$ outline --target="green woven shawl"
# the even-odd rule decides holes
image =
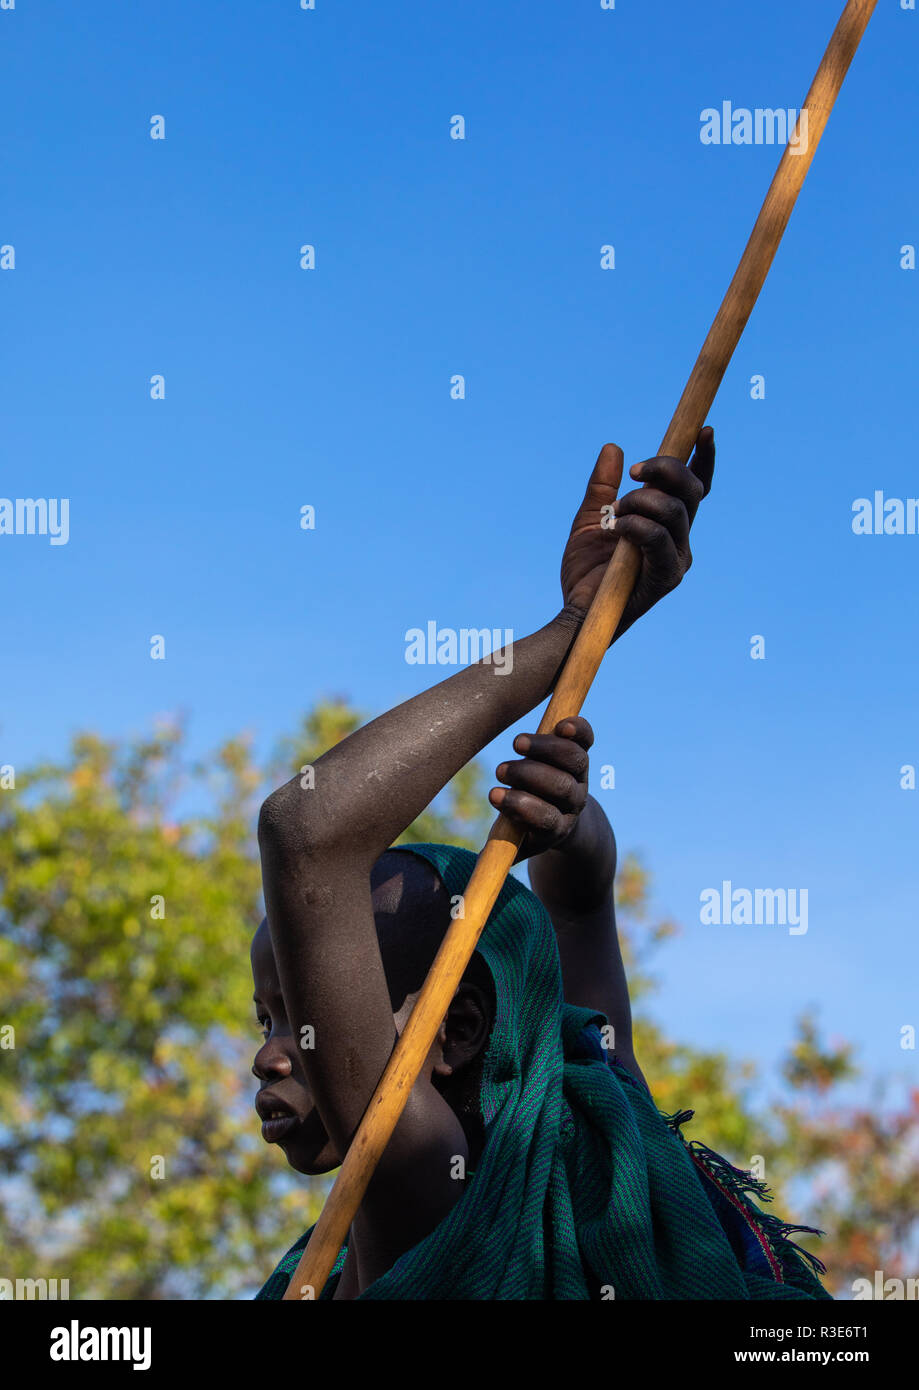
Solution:
[[[563,1002],[559,958],[552,924],[537,897],[512,877],[505,882],[477,948],[495,978],[496,1016],[482,1074],[481,1103],[487,1143],[462,1198],[435,1230],[359,1296],[363,1299],[575,1300],[612,1298],[630,1300],[830,1298],[804,1260],[823,1268],[788,1240],[792,1227],[758,1210],[747,1193],[766,1189],[700,1145],[687,1145],[678,1130],[691,1111],[669,1119],[659,1113],[642,1086],[590,1044],[604,1016]],[[452,896],[463,893],[476,859],[471,852],[444,844],[399,845],[429,860]],[[286,1254],[257,1297],[281,1299],[310,1232]],[[320,1297],[331,1298],[344,1261],[343,1249]]]

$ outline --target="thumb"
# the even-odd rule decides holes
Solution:
[[[603,506],[608,505],[616,500],[623,473],[624,455],[622,449],[614,443],[607,443],[602,447],[588,482],[584,498],[572,524],[572,534],[583,527],[596,526]]]
[[[617,494],[622,478],[624,459],[623,451],[617,444],[607,443],[602,448],[599,454],[588,484],[587,496],[589,496],[591,488],[595,486],[612,489],[613,497]]]

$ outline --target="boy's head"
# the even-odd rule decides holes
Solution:
[[[301,1060],[300,1039],[293,1034],[286,1016],[267,923],[263,920],[253,939],[251,953],[256,1013],[266,1038],[256,1055],[252,1069],[261,1084],[256,1101],[264,1138],[281,1146],[291,1166],[304,1173],[317,1174],[335,1169],[342,1159],[326,1133],[312,1101]],[[375,864],[371,876],[372,901],[377,933],[396,1029],[401,1032],[451,919],[449,893],[432,865],[412,852],[387,850]],[[482,1065],[494,1017],[494,987],[486,964],[474,953],[421,1073],[437,1086],[460,1119],[469,1140],[471,1161],[480,1148],[483,1138],[478,1099]]]

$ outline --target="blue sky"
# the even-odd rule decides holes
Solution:
[[[196,751],[247,728],[265,752],[320,695],[338,691],[374,715],[449,672],[405,664],[405,630],[420,625],[534,630],[556,613],[563,540],[601,444],[617,440],[630,463],[654,454],[778,161],[775,147],[704,147],[699,116],[706,107],[799,107],[841,7],[840,0],[761,5],[727,0],[596,3],[331,4],[303,13],[294,0],[39,6],[20,0],[0,17],[0,111],[5,137],[0,243],[15,245],[16,270],[2,272],[3,496],[70,498],[70,543],[0,535],[4,667],[0,764],[61,754],[75,729],[141,733],[158,713],[187,710]],[[900,1027],[918,1024],[916,923],[919,792],[900,790],[900,766],[918,763],[915,536],[854,536],[851,504],[860,496],[917,497],[914,402],[918,274],[900,268],[900,246],[919,242],[914,93],[919,15],[880,0],[771,275],[712,413],[720,453],[715,487],[694,528],[695,565],[686,583],[611,652],[584,709],[597,731],[595,762],[615,765],[617,790],[600,794],[624,849],[639,848],[655,880],[655,906],[684,925],[664,956],[656,1010],[678,1037],[772,1063],[808,1004],[882,1076],[915,1078],[915,1054],[900,1050]],[[699,893],[727,879],[736,886],[808,889],[809,931],[700,924]],[[166,636],[167,660],[149,660],[151,634]],[[301,244],[316,245],[316,270],[299,269]],[[299,530],[301,505],[316,506],[316,530]],[[600,246],[616,246],[616,270],[600,270]],[[493,765],[508,753],[512,732],[485,754]],[[452,374],[466,377],[466,400],[450,400]],[[448,138],[452,115],[465,116],[466,140]],[[166,140],[149,139],[151,116],[165,117]],[[766,660],[750,660],[752,635],[765,636]],[[165,375],[165,400],[149,399],[153,374]],[[765,376],[765,400],[750,399],[755,373]]]

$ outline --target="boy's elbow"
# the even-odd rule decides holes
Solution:
[[[258,822],[258,842],[261,853],[275,856],[289,853],[296,846],[299,853],[307,852],[313,848],[318,828],[308,805],[300,805],[297,793],[287,784],[269,795],[261,805]]]
[[[334,818],[316,803],[314,791],[303,791],[295,780],[286,784],[268,796],[261,805],[258,821],[258,842],[261,855],[272,859],[308,856],[312,857],[333,853],[338,841]]]

